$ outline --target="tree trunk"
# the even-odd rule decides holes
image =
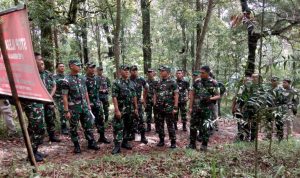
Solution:
[[[143,40],[143,48],[144,66],[144,73],[146,74],[149,68],[151,68],[152,58],[151,45],[150,22],[150,3],[152,3],[148,0],[141,0],[142,21],[143,24],[142,28]]]
[[[182,58],[182,68],[185,72],[187,69],[187,61],[188,45],[188,41],[186,35],[186,24],[185,20],[181,20],[183,21],[180,23],[182,35],[182,45],[183,45],[180,54],[181,52]]]
[[[59,45],[58,42],[58,32],[57,27],[54,27],[53,30],[54,47],[55,51],[55,62],[54,67],[56,64],[56,63],[60,61]]]
[[[119,66],[120,52],[120,44],[119,37],[121,22],[121,0],[117,0],[116,3],[117,1],[117,7],[116,22],[114,32],[114,51],[115,61],[115,65],[117,73],[118,73]]]
[[[201,35],[199,37],[198,30],[198,26],[197,29],[197,41],[196,58],[195,65],[196,69],[200,69],[201,61],[201,56],[202,48],[205,37],[208,27],[209,22],[212,14],[213,6],[213,0],[209,0],[208,3],[207,11],[203,27],[201,31]],[[197,4],[197,10],[198,8],[198,2]]]
[[[53,50],[53,44],[52,33],[51,22],[49,23],[45,23],[46,21],[40,23],[41,35],[41,54],[45,60],[45,68],[48,70],[53,71],[53,59],[54,59],[52,54]]]
[[[96,18],[95,25],[95,32],[94,30],[95,34],[97,47],[97,51],[98,59],[99,66],[103,66],[101,55],[101,40],[100,31],[100,27],[97,16]]]
[[[87,20],[84,20],[83,23],[81,31],[82,30],[81,36],[82,35],[83,52],[83,56],[84,64],[85,64],[90,61],[89,60],[88,52],[89,54],[88,47],[88,35],[87,26],[88,28]],[[84,6],[83,14],[83,18],[86,19],[87,19],[87,15],[86,6],[85,8]],[[83,5],[85,6],[85,4]]]
[[[200,20],[197,24],[196,29],[196,59],[194,64],[194,68],[193,66],[194,70],[201,68],[200,67],[200,50],[198,49],[200,45],[201,28],[201,25]],[[198,14],[198,16],[201,10],[201,5],[200,0],[196,0],[196,11]]]
[[[103,23],[103,28],[105,32],[108,45],[108,57],[111,58],[114,56],[113,44],[113,40],[110,36],[110,32],[109,27],[107,22]],[[108,19],[106,14],[102,14],[102,20],[103,18],[106,22]]]

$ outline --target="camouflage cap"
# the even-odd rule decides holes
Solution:
[[[131,71],[138,70],[138,69],[137,65],[132,65],[130,68]]]
[[[125,64],[124,64],[120,66],[119,69],[124,70],[130,70],[130,69],[129,65]]]
[[[80,61],[76,59],[73,59],[69,61],[69,65],[75,64],[77,66],[81,66],[82,65]]]
[[[155,70],[151,68],[150,68],[146,71],[149,72],[154,72]]]
[[[200,75],[200,71],[198,70],[194,70],[196,71],[193,71],[192,75],[195,76],[196,76]]]
[[[170,67],[166,65],[162,65],[161,67],[160,65],[159,71],[165,71],[170,72],[171,70],[171,68]]]
[[[279,77],[275,76],[272,76],[271,79],[271,81],[279,81]]]
[[[92,62],[88,62],[87,64],[86,62],[86,66],[89,68],[95,68],[96,66],[97,65]]]

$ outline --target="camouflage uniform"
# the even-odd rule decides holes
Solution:
[[[55,115],[55,111],[54,104],[46,104],[44,105],[45,115],[45,120],[47,128],[47,132],[48,132],[50,138],[52,138],[54,137],[55,127],[55,119],[56,119]],[[48,92],[51,93],[51,92],[53,88],[56,83],[52,73],[46,70],[42,71],[44,72],[40,72],[40,76]]]
[[[93,120],[89,110],[88,109],[88,104],[86,100],[86,94],[87,90],[86,85],[86,79],[82,76],[77,74],[77,75],[68,74],[65,78],[63,86],[62,94],[68,96],[69,113],[70,112],[71,113],[71,117],[69,121],[70,123],[70,130],[71,140],[72,140],[74,144],[78,144],[79,138],[77,131],[79,124],[79,120],[84,130],[85,137],[89,142],[90,145],[94,144],[93,127]]]
[[[154,106],[153,98],[155,87],[157,86],[158,82],[158,81],[154,79],[152,80],[149,79],[146,81],[149,86],[148,92],[147,93],[146,102],[146,106],[145,110],[147,118],[147,121],[148,129],[150,124],[150,129],[151,127],[152,113],[153,111],[154,117],[155,128],[157,128],[157,117],[156,108]]]
[[[202,139],[202,145],[207,146],[209,139],[211,126],[212,128],[211,122],[213,119],[213,114],[214,104],[213,102],[209,100],[209,98],[214,96],[219,95],[219,89],[217,83],[216,83],[211,79],[196,79],[192,87],[192,90],[194,94],[194,98],[193,102],[191,118],[190,125],[190,143],[194,145],[196,144],[197,130],[199,129]]]
[[[178,86],[179,92],[179,96],[178,111],[175,117],[175,127],[177,127],[178,118],[179,112],[180,110],[181,115],[181,119],[184,126],[183,127],[185,128],[187,120],[186,116],[187,114],[187,106],[188,96],[188,92],[190,88],[189,82],[183,79],[182,80],[178,80],[177,78],[176,82]]]
[[[143,115],[144,117],[143,105],[141,101],[142,99],[142,94],[143,88],[148,90],[149,87],[147,83],[144,78],[141,77],[133,78],[131,76],[130,80],[135,84],[135,88],[138,105],[138,111],[139,115],[137,120],[136,118],[134,121],[133,132],[132,130],[131,134],[135,134],[136,132],[136,128],[142,134],[146,133],[145,132],[144,122]]]
[[[56,84],[57,87],[56,90],[54,97],[55,102],[58,109],[60,118],[61,126],[62,129],[66,129],[67,127],[66,125],[67,121],[64,115],[63,96],[62,98],[62,89],[65,76],[66,75],[62,74],[57,73],[59,74],[54,75],[54,77]]]
[[[112,86],[112,97],[116,97],[116,98],[118,102],[118,107],[121,113],[121,117],[120,119],[114,118],[113,123],[113,130],[115,137],[114,142],[116,145],[120,143],[123,138],[123,142],[127,142],[129,139],[129,137],[133,127],[133,116],[132,118],[134,111],[134,97],[136,97],[135,84],[130,80],[129,79],[125,80],[121,78],[116,80],[115,80]]]
[[[40,145],[43,141],[45,131],[44,126],[44,106],[42,103],[34,102],[24,102],[23,105],[24,111],[28,119],[28,130],[29,136],[30,134],[32,148],[34,153],[37,153],[38,145]]]
[[[110,80],[106,77],[102,76],[98,76],[100,81],[101,86],[100,84],[100,86],[99,95],[100,100],[102,103],[104,112],[105,120],[106,121],[108,121],[109,113],[109,100],[108,98],[109,92],[111,85]],[[101,90],[106,90],[104,91],[100,91]]]
[[[166,79],[161,79],[157,85],[155,89],[156,101],[156,103],[158,118],[157,124],[159,137],[161,141],[164,140],[165,134],[164,129],[164,125],[165,121],[166,121],[169,134],[169,138],[171,142],[175,142],[176,140],[176,135],[174,125],[174,117],[173,113],[174,107],[174,97],[175,93],[178,93],[178,87],[175,81],[168,78]]]

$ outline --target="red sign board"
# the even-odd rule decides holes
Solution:
[[[29,99],[51,102],[53,101],[51,96],[46,89],[40,78],[36,63],[34,56],[28,18],[27,11],[25,8],[10,10],[4,12],[0,12],[0,23],[2,23],[3,35],[5,45],[9,60],[11,66],[18,94],[18,96],[22,98]],[[3,57],[2,53],[0,51],[0,95],[12,96],[12,94],[7,75]]]

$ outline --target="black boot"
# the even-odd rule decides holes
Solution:
[[[208,148],[207,147],[208,143],[207,142],[203,142],[200,149],[202,151],[207,152]]]
[[[93,139],[92,141],[89,141],[88,144],[88,149],[97,150],[101,149],[100,148],[99,145],[98,147],[96,143]]]
[[[39,154],[38,153],[37,149],[33,149],[33,151],[34,157],[36,162],[42,162],[43,160],[43,156]],[[33,164],[30,159],[29,159],[32,164]]]
[[[160,140],[158,144],[156,145],[159,147],[163,147],[164,145],[164,138],[160,138]]]
[[[141,133],[141,142],[145,144],[149,143],[148,142],[147,138],[145,137],[145,133]]]
[[[186,122],[183,122],[183,131],[187,131]]]
[[[48,154],[42,153],[38,151],[35,153],[37,154],[44,158],[48,157]]]
[[[185,148],[190,149],[196,149],[196,143],[194,142],[190,142],[190,144]]]
[[[197,141],[202,142],[202,138],[200,134],[200,132],[197,136]]]
[[[176,149],[176,140],[171,140],[171,144],[170,148],[174,149],[175,147]]]
[[[63,123],[61,126],[61,134],[66,135],[68,135],[69,134],[68,129],[66,123]]]
[[[73,152],[77,154],[81,153],[81,151],[80,147],[79,142],[74,142],[74,151]]]
[[[101,132],[100,137],[98,141],[99,143],[110,144],[110,142],[105,136],[103,132],[102,134]]]
[[[127,140],[123,140],[122,144],[121,145],[122,148],[124,148],[128,150],[132,150],[132,146],[129,144]]]
[[[175,130],[178,130],[177,123],[178,122],[174,122],[174,126]]]
[[[150,132],[151,130],[151,124],[149,123],[148,122],[146,132]]]
[[[54,142],[61,142],[61,140],[55,136],[54,132],[50,132],[49,135],[49,141]]]
[[[112,151],[113,156],[114,155],[117,154],[121,152],[120,143],[118,142],[116,142],[114,147]]]
[[[135,133],[134,132],[132,133],[128,136],[128,141],[134,141],[135,139]]]

